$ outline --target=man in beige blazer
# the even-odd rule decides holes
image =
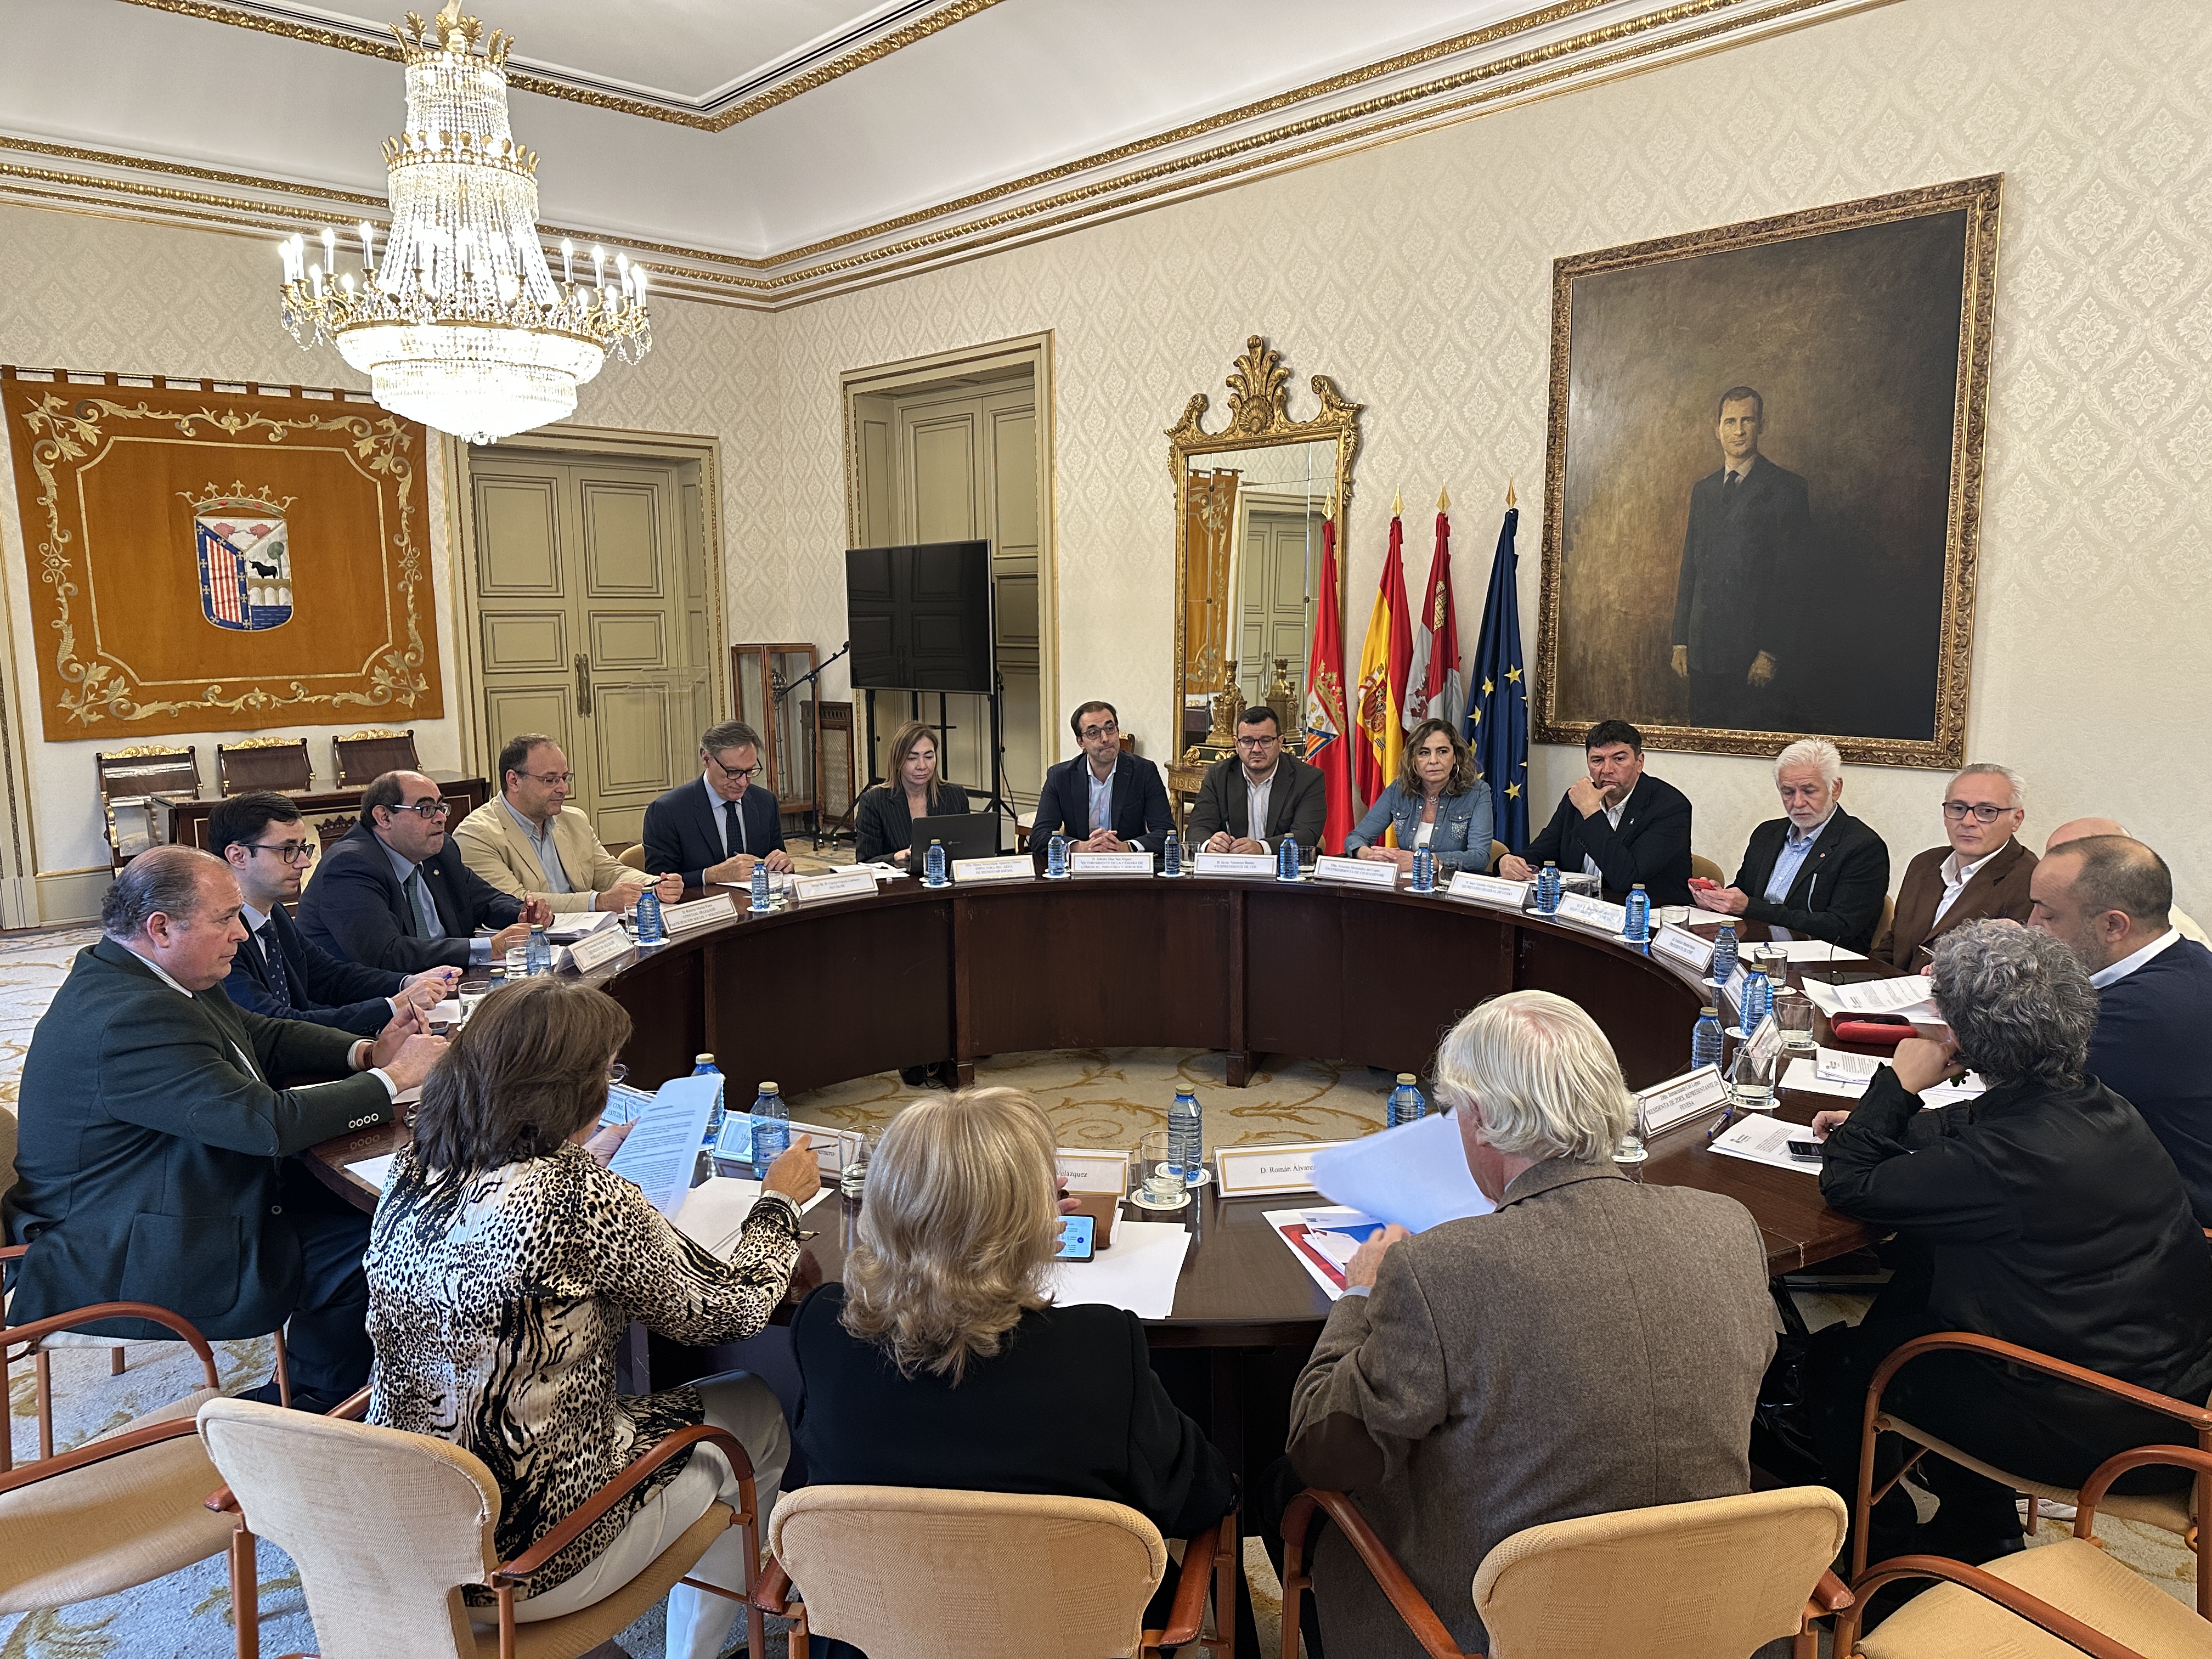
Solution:
[[[528,732],[509,739],[499,756],[501,793],[471,813],[453,832],[467,869],[504,894],[544,898],[555,912],[628,911],[654,878],[623,864],[608,853],[584,813],[566,805],[574,781],[563,752],[550,737]],[[680,901],[683,890],[680,876],[662,877],[655,889],[664,903]]]

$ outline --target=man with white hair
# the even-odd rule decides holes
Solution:
[[[1902,973],[1917,972],[1929,965],[1935,939],[1966,921],[1995,918],[2025,922],[2032,907],[2030,884],[2037,859],[2016,836],[2025,817],[2025,785],[2018,774],[2002,765],[1978,762],[1951,777],[1942,806],[1948,845],[1923,851],[1911,861],[1898,892],[1892,925],[1875,942],[1870,955]]]
[[[2092,836],[2117,836],[2136,840],[2129,830],[2118,821],[2106,817],[2090,817],[2067,821],[2052,830],[2047,838],[2042,856],[2047,860],[2053,852],[2069,842]],[[2178,906],[2168,905],[2167,924],[2185,939],[2203,945],[2212,946],[2212,936]]]
[[[1872,827],[1841,809],[1844,785],[1841,757],[1833,743],[1808,737],[1787,745],[1774,760],[1774,779],[1785,817],[1761,823],[1752,832],[1734,886],[1692,886],[1692,902],[1705,909],[1765,923],[1778,938],[1802,937],[1826,940],[1864,953],[1879,924],[1888,882],[1889,860],[1887,845]]]
[[[1478,1565],[1495,1544],[1525,1528],[1571,1516],[1735,1494],[1748,1490],[1748,1442],[1759,1384],[1775,1346],[1765,1248],[1751,1216],[1731,1198],[1625,1179],[1610,1154],[1635,1110],[1611,1045],[1586,1013],[1560,996],[1528,990],[1499,996],[1468,1014],[1443,1042],[1436,1062],[1437,1097],[1454,1111],[1468,1168],[1496,1213],[1443,1224],[1413,1237],[1394,1225],[1362,1246],[1292,1397],[1290,1469],[1306,1486],[1346,1491],[1465,1652],[1486,1650],[1488,1637],[1467,1595]],[[1422,1651],[1341,1534],[1329,1528],[1310,1555],[1321,1632],[1330,1651],[1370,1659]]]

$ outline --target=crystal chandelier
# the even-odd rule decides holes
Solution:
[[[394,31],[405,57],[407,117],[405,135],[384,143],[392,223],[379,260],[374,227],[359,224],[359,273],[338,271],[339,238],[331,228],[320,232],[320,261],[310,262],[311,245],[300,234],[283,242],[283,319],[303,349],[328,339],[352,367],[370,375],[376,402],[393,413],[480,444],[560,419],[574,410],[577,386],[594,377],[611,350],[629,363],[642,358],[652,344],[644,270],[617,254],[611,274],[603,248],[591,248],[592,281],[578,283],[574,244],[562,242],[562,280],[556,283],[536,233],[538,155],[514,143],[508,121],[505,62],[514,38],[495,30],[477,52],[483,25],[450,0],[429,24],[411,11]]]

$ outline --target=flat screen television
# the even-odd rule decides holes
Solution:
[[[936,691],[989,695],[994,689],[990,543],[980,540],[847,550],[848,631],[851,644],[851,684],[859,689]]]

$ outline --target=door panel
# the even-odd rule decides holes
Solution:
[[[672,758],[668,739],[667,689],[659,684],[641,681],[600,685],[594,690],[594,719],[600,788],[604,796],[646,792],[655,794],[670,787],[669,773]]]
[[[595,610],[591,617],[592,658],[596,669],[661,668],[667,665],[665,618],[658,614],[644,612],[609,612]]]
[[[659,514],[660,490],[650,483],[636,484],[584,477],[578,481],[589,593],[593,597],[659,597],[663,592]]]
[[[495,673],[520,671],[559,672],[569,666],[566,612],[535,611],[500,613],[489,611],[483,618],[484,640],[483,654],[486,672]]]
[[[560,591],[559,559],[560,534],[559,473],[547,468],[541,477],[474,475],[480,546],[479,590],[484,596],[557,595]]]
[[[487,711],[501,744],[511,736],[526,732],[541,732],[554,738],[575,767],[574,702],[571,687],[563,682],[538,685],[508,684],[487,691]]]

